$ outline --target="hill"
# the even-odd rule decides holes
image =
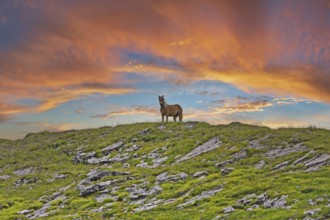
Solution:
[[[330,131],[316,128],[286,128],[274,130],[267,128],[236,123],[215,126],[198,122],[185,123],[143,123],[64,132],[44,132],[28,135],[23,139],[13,141],[0,139],[0,219],[172,219],[330,219]]]

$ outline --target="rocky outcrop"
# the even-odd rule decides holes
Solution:
[[[117,150],[124,145],[124,142],[120,141],[116,143],[102,149],[101,148],[101,152],[103,155],[107,155],[110,154],[111,151]]]
[[[297,152],[302,151],[307,149],[308,148],[304,145],[302,144],[298,144],[292,147],[288,147],[280,149],[275,149],[271,150],[264,154],[269,158],[272,159],[279,157],[282,157],[288,155],[288,154]]]
[[[175,181],[184,180],[186,179],[188,175],[187,174],[183,172],[173,175],[168,176],[166,171],[165,173],[159,174],[156,178],[156,183],[161,183],[171,181]]]
[[[197,201],[210,197],[214,196],[214,195],[222,190],[222,186],[219,186],[217,187],[207,191],[202,192],[201,194],[190,199],[184,203],[178,205],[177,208],[181,209],[182,208],[188,205],[195,203]]]
[[[187,154],[177,160],[176,163],[180,163],[181,162],[189,159],[194,158],[199,155],[203,153],[205,153],[213,150],[220,147],[222,144],[222,143],[219,138],[220,137],[213,137],[208,141],[202,145],[201,145],[197,147]]]

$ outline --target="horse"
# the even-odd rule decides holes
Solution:
[[[166,122],[168,122],[168,117],[172,115],[175,122],[178,116],[179,117],[179,121],[182,122],[183,115],[183,111],[180,105],[176,104],[172,105],[167,104],[164,98],[164,94],[163,96],[160,96],[158,95],[160,106],[160,111],[162,119],[162,122],[164,122],[164,118],[166,115]]]

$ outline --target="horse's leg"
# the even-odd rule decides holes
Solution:
[[[162,122],[164,122],[164,115],[161,115],[162,118]]]
[[[166,115],[166,122],[168,122],[168,115]]]
[[[179,114],[179,121],[182,122],[183,115],[181,111]]]
[[[178,116],[173,116],[174,121],[176,121],[176,117]]]

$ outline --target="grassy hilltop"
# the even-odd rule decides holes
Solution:
[[[57,132],[44,132],[28,135],[23,139],[13,141],[0,139],[0,219],[179,219],[330,219],[330,131],[316,128],[286,128],[274,130],[264,127],[253,126],[236,123],[214,126],[205,123],[188,122],[186,123],[144,123],[75,131]]]

